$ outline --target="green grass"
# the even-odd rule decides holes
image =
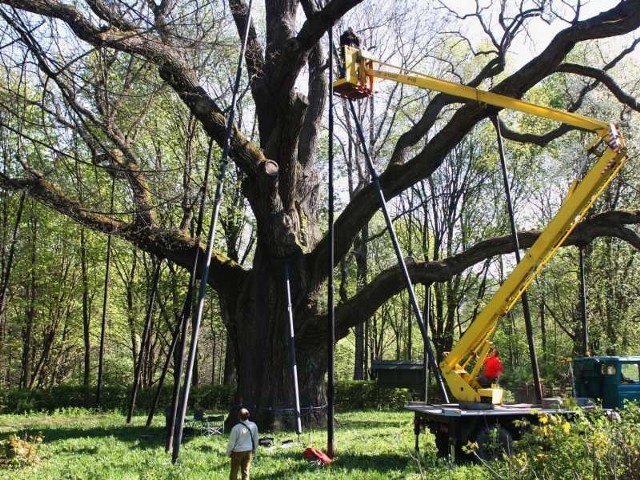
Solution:
[[[17,470],[0,469],[0,479],[162,479],[222,479],[228,477],[228,459],[225,455],[227,435],[187,437],[182,443],[178,464],[172,465],[171,455],[164,452],[164,418],[158,417],[151,428],[144,427],[145,416],[134,417],[132,424],[127,425],[120,413],[99,413],[78,410],[53,414],[8,415],[0,416],[0,441],[13,432],[22,436],[42,433],[44,440],[38,451],[40,461],[38,465]],[[326,430],[306,430],[298,439],[295,433],[284,432],[264,434],[275,438],[275,446],[270,448],[261,447],[252,467],[251,479],[284,479],[288,480],[333,479],[393,480],[398,479],[487,479],[487,472],[478,466],[451,467],[436,457],[432,437],[429,433],[421,435],[421,453],[418,457],[414,451],[413,418],[411,412],[350,412],[337,414],[335,436],[335,461],[331,466],[318,467],[304,460],[301,453],[308,445],[325,450],[327,441]],[[294,440],[293,445],[287,448],[282,446],[284,440]]]

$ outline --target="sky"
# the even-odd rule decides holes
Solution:
[[[547,46],[556,33],[568,26],[565,22],[556,20],[550,25],[541,19],[533,19],[529,21],[531,36],[521,35],[516,38],[510,51],[513,58],[517,59],[519,66],[538,54]],[[617,5],[621,0],[589,0],[582,3],[580,19],[590,18]],[[444,0],[448,6],[460,14],[471,13],[476,7],[476,0]],[[484,34],[476,21],[466,21],[464,27],[472,38],[483,38]],[[488,5],[493,0],[479,0],[482,5]],[[564,2],[555,0],[554,5],[560,8]],[[636,51],[634,55],[640,63],[640,51]],[[575,4],[577,0],[570,0],[566,3]],[[514,8],[521,2],[513,2]],[[635,33],[635,37],[639,37],[640,33]],[[567,9],[567,16],[572,13]]]

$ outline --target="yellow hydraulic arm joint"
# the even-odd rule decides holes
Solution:
[[[484,397],[495,403],[501,403],[501,390],[492,388],[481,389],[476,380],[488,351],[499,320],[510,311],[528,287],[587,213],[589,209],[618,173],[626,160],[626,150],[622,136],[612,124],[577,114],[537,105],[517,99],[477,89],[413,72],[407,72],[375,60],[362,51],[344,46],[345,75],[333,84],[335,94],[351,99],[373,95],[374,79],[380,78],[448,94],[455,97],[542,117],[594,132],[598,136],[586,149],[597,158],[582,180],[574,183],[559,210],[518,264],[440,364],[440,368],[452,394],[458,401],[479,402]],[[383,66],[395,71],[382,70]]]

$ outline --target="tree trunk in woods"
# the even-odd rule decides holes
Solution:
[[[81,272],[82,304],[83,345],[83,387],[88,390],[90,386],[91,358],[91,337],[90,333],[91,315],[89,301],[89,290],[86,240],[85,229],[81,227],[80,232],[80,250]]]
[[[26,322],[22,330],[22,356],[21,371],[20,388],[29,388],[32,381],[31,371],[32,359],[32,346],[33,324],[35,320],[35,310],[30,306],[26,313]]]
[[[37,261],[37,231],[38,225],[37,218],[32,216],[29,221],[29,225],[31,228],[31,244],[29,285],[27,289],[27,309],[25,313],[25,324],[22,329],[22,354],[21,375],[20,384],[21,388],[30,388],[32,381],[32,364],[33,354],[32,350],[33,338],[33,331],[36,315],[37,287],[37,271],[36,267]]]
[[[548,356],[547,335],[545,315],[545,305],[544,301],[542,301],[539,308],[540,322],[540,326],[541,348],[543,357],[543,361]]]
[[[235,359],[236,357],[235,352],[233,349],[234,346],[230,340],[231,336],[227,330],[225,343],[226,347],[224,351],[224,366],[222,378],[222,383],[225,385],[234,385],[236,380],[236,376]]]

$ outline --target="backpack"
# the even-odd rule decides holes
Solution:
[[[304,450],[303,455],[308,461],[315,463],[319,465],[324,465],[331,464],[334,460],[328,456],[320,450],[312,447],[309,447]]]

